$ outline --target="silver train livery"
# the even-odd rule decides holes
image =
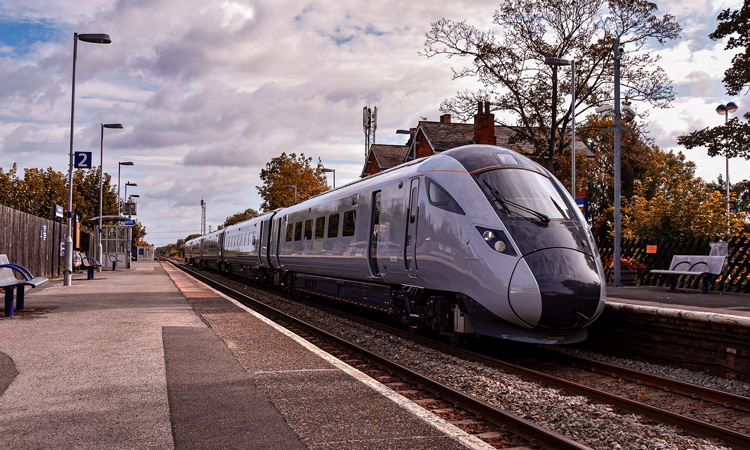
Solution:
[[[277,210],[186,242],[185,261],[251,277],[260,282],[335,299],[388,313],[414,328],[430,328],[453,339],[471,334],[538,343],[575,343],[587,338],[586,327],[603,312],[606,293],[605,276],[594,241],[583,216],[557,179],[537,163],[511,150],[489,145],[468,145],[416,160],[324,193],[290,207]]]

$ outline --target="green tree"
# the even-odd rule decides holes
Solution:
[[[613,42],[618,38],[625,52],[621,58],[621,77],[624,97],[633,101],[643,101],[658,107],[667,107],[675,95],[666,74],[657,64],[658,58],[642,50],[648,38],[663,43],[679,36],[680,28],[672,15],[656,16],[657,6],[646,0],[597,0],[571,3],[567,0],[503,0],[494,15],[495,31],[483,31],[462,21],[458,22],[444,18],[432,24],[425,43],[424,55],[466,58],[471,62],[471,66],[454,69],[454,79],[469,77],[477,79],[484,87],[477,91],[465,91],[442,103],[441,109],[455,115],[459,120],[466,121],[472,116],[479,100],[488,100],[503,116],[513,118],[502,125],[515,126],[516,139],[533,145],[538,156],[545,156],[547,164],[570,143],[557,137],[567,135],[572,119],[569,104],[562,95],[571,91],[570,75],[558,76],[558,68],[544,65],[546,57],[563,58],[576,61],[576,114],[584,117],[591,108],[613,102]]]
[[[218,229],[222,229],[234,224],[248,220],[255,217],[257,217],[261,214],[255,210],[251,208],[249,208],[244,211],[237,213],[227,218],[224,223],[218,226]]]
[[[278,208],[291,206],[294,202],[295,190],[286,186],[296,186],[297,203],[324,192],[329,189],[327,185],[322,163],[319,159],[316,166],[312,166],[312,157],[306,158],[304,154],[297,155],[293,153],[289,155],[283,153],[279,156],[274,158],[266,164],[266,168],[261,170],[260,178],[265,183],[261,186],[256,186],[263,200],[261,207],[262,211],[271,211]]]
[[[750,4],[745,0],[742,7],[738,10],[727,9],[721,12],[717,19],[719,23],[716,30],[708,36],[712,39],[717,41],[729,37],[725,50],[739,49],[743,50],[733,57],[731,67],[725,71],[724,84],[729,95],[738,95],[746,86],[750,85]]]

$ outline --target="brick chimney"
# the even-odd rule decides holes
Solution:
[[[449,114],[444,114],[440,116],[440,123],[451,123],[451,115]]]
[[[494,115],[490,113],[490,105],[489,101],[480,101],[478,104],[478,113],[474,117],[474,136],[473,141],[477,144],[481,144],[496,145],[497,143],[495,132]]]

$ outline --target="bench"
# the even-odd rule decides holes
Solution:
[[[651,270],[650,273],[661,274],[666,274],[670,275],[670,290],[675,291],[677,280],[677,276],[703,276],[703,292],[707,294],[709,279],[720,275],[724,271],[726,263],[726,256],[694,255],[674,255],[670,264],[671,269],[667,270]]]
[[[0,288],[4,289],[5,293],[5,317],[11,317],[14,315],[13,304],[13,290],[16,288],[17,309],[22,312],[24,308],[24,286],[31,286],[34,288],[48,281],[47,277],[34,277],[29,270],[22,266],[15,264],[11,264],[5,254],[0,254]],[[20,280],[15,277],[15,272],[19,272],[24,279]]]
[[[116,269],[117,263],[119,260],[119,259],[118,255],[114,254],[108,254],[109,261],[112,262],[112,270],[115,271]]]
[[[81,261],[81,266],[87,270],[87,279],[90,280],[94,279],[94,273],[98,268],[102,267],[100,263],[94,258],[86,256],[85,253],[80,253]]]

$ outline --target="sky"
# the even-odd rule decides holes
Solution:
[[[378,108],[377,144],[403,144],[407,137],[394,131],[415,126],[419,120],[439,120],[441,102],[460,91],[479,87],[474,80],[453,81],[451,67],[463,67],[468,61],[420,56],[430,24],[440,19],[465,20],[481,29],[492,29],[491,17],[499,2],[470,0],[398,2],[394,1],[330,0],[26,0],[0,2],[0,168],[50,167],[68,173],[70,140],[73,33],[107,33],[112,37],[109,46],[78,41],[76,65],[74,150],[92,152],[94,165],[100,164],[101,123],[122,123],[123,129],[104,129],[103,170],[117,178],[119,161],[133,161],[133,166],[121,166],[121,183],[137,183],[127,191],[138,196],[138,219],[147,227],[146,241],[160,247],[200,231],[201,199],[206,200],[206,224],[214,229],[229,216],[249,208],[259,209],[260,170],[281,152],[303,154],[336,171],[337,186],[357,179],[362,170],[365,155],[362,110],[366,106]],[[696,175],[710,181],[725,176],[725,158],[707,156],[704,149],[687,150],[677,145],[677,137],[697,129],[721,124],[725,118],[714,113],[717,105],[733,100],[739,107],[736,117],[750,110],[749,96],[727,97],[721,79],[734,54],[724,50],[725,43],[709,40],[720,10],[741,8],[742,0],[655,0],[660,14],[673,14],[684,30],[680,39],[666,43],[649,42],[646,50],[658,55],[677,93],[671,109],[653,110],[636,104],[637,111],[649,110],[648,131],[662,150],[682,151],[697,164]],[[750,178],[750,162],[736,157],[730,161],[730,182]]]

